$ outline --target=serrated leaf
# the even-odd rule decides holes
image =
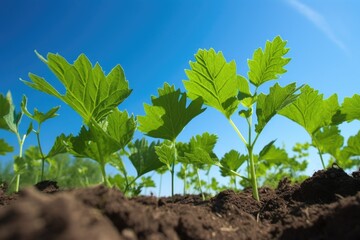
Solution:
[[[313,89],[306,84],[301,90],[301,94],[296,100],[296,101],[279,111],[280,114],[288,118],[302,126],[311,136],[318,130],[322,127],[330,125],[332,121],[333,116],[338,112],[339,108],[338,100],[336,94],[334,94],[327,99],[323,100],[323,94],[319,94],[318,91]]]
[[[181,89],[175,90],[175,87],[165,83],[163,88],[158,89],[159,97],[152,96],[152,105],[144,104],[145,116],[138,116],[139,130],[149,136],[156,138],[169,139],[167,140],[173,141],[190,121],[205,110],[202,106],[203,102],[199,97],[186,106],[186,94],[179,91]]]
[[[14,150],[12,146],[8,145],[7,141],[6,143],[5,140],[1,139],[0,140],[0,155],[6,155],[6,153],[12,152]]]
[[[90,124],[88,129],[83,126],[78,136],[71,138],[72,149],[77,157],[88,157],[97,161],[101,164],[105,164],[110,158],[111,154],[125,147],[126,144],[132,139],[136,126],[133,116],[129,118],[127,112],[121,112],[116,108],[105,120],[101,122],[101,126],[96,123]]]
[[[318,148],[319,148],[322,153],[328,153],[334,156],[336,156],[336,151],[342,147],[344,142],[344,138],[345,137],[341,136],[340,131],[337,126],[327,126],[322,128],[314,134],[313,145]]]
[[[44,79],[36,75],[30,73],[29,76],[32,82],[21,80],[27,85],[35,89],[54,96],[60,99],[71,107],[83,118],[85,123],[88,124],[93,120],[97,122],[102,121],[107,115],[130,95],[131,91],[128,87],[128,83],[125,78],[123,70],[120,65],[115,66],[108,75],[105,75],[98,62],[94,67],[83,53],[75,60],[74,64],[69,64],[61,55],[49,53],[46,59],[37,53],[38,56],[51,70],[55,74],[66,90],[65,94],[62,94],[51,85]]]
[[[155,146],[155,151],[160,161],[166,165],[169,171],[173,170],[172,169],[172,164],[174,164],[176,160],[175,157],[175,148],[171,142],[167,140],[166,140],[159,146]]]
[[[283,57],[290,49],[285,47],[287,42],[282,40],[280,36],[276,36],[272,42],[267,41],[264,51],[260,48],[255,51],[253,55],[253,59],[249,60],[248,61],[249,70],[248,74],[248,78],[252,84],[253,84],[257,87],[268,81],[278,79],[279,75],[284,73],[287,71],[283,68],[292,59]]]
[[[56,156],[56,155],[68,152],[71,136],[72,135],[66,136],[63,134],[59,135],[61,136],[57,136],[53,145],[49,152],[45,158],[50,158]]]
[[[356,94],[349,98],[350,97],[345,98],[343,103],[341,107],[341,113],[345,115],[345,117],[346,121],[350,122],[354,120],[360,120],[360,95]]]
[[[299,95],[294,93],[300,88],[296,88],[296,84],[292,83],[284,87],[282,87],[277,83],[269,89],[270,91],[268,95],[262,94],[258,95],[256,107],[256,111],[258,122],[255,127],[255,132],[259,133],[263,130],[266,125],[271,119],[276,114],[282,109],[295,101]]]
[[[230,170],[237,172],[238,170],[242,165],[242,164],[246,162],[248,158],[249,157],[245,155],[241,155],[238,151],[234,150],[230,150],[230,151],[226,153],[220,161],[221,165],[225,167],[224,168],[220,168],[221,175],[225,177],[226,176],[234,176],[234,175]]]
[[[180,161],[184,162],[188,164],[194,164],[201,168],[203,164],[208,164],[213,165],[216,160],[217,162],[217,157],[213,151],[214,148],[217,141],[217,136],[214,134],[210,134],[206,132],[201,135],[197,135],[192,137],[189,142],[189,146],[188,151],[184,152],[184,157],[180,158],[179,162]]]
[[[241,80],[236,73],[236,65],[234,61],[227,63],[221,51],[216,53],[214,49],[206,50],[200,49],[195,56],[195,62],[190,62],[191,70],[186,70],[186,74],[189,80],[184,80],[183,82],[188,94],[189,98],[194,99],[201,97],[206,105],[208,105],[216,109],[222,113],[228,118],[232,115],[237,108],[240,101],[237,99],[240,88]],[[246,94],[247,90],[244,86],[244,91]]]
[[[360,156],[360,130],[356,135],[349,137],[348,141],[347,142],[347,146],[343,149],[351,156]]]
[[[129,157],[130,160],[135,168],[137,172],[137,177],[141,176],[149,172],[157,169],[163,166],[165,164],[164,163],[160,161],[158,156],[155,151],[155,146],[159,146],[161,144],[158,142],[153,142],[149,145],[147,140],[144,138],[140,139],[142,140],[136,140],[133,145],[135,149],[134,153],[132,153]]]
[[[32,119],[36,121],[40,124],[51,118],[58,116],[58,115],[56,112],[59,110],[60,106],[58,106],[51,108],[48,112],[44,113],[41,112],[37,110],[37,108],[34,109],[34,113],[32,114],[28,111],[27,106],[27,98],[24,94],[23,97],[21,104],[21,108],[25,115]]]

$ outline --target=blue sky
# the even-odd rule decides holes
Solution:
[[[126,109],[135,115],[143,115],[143,102],[150,102],[150,95],[157,95],[157,89],[167,82],[183,90],[182,81],[187,78],[183,70],[189,68],[189,63],[199,48],[213,48],[218,51],[222,51],[228,61],[235,59],[239,75],[247,75],[247,59],[252,58],[253,51],[278,35],[288,42],[290,62],[287,67],[288,73],[284,74],[279,81],[282,86],[294,81],[299,84],[308,84],[328,97],[337,92],[341,103],[344,97],[359,93],[360,57],[360,2],[356,0],[337,1],[321,0],[236,0],[202,0],[162,1],[158,0],[106,1],[47,1],[3,0],[0,4],[0,91],[3,95],[10,89],[17,107],[24,93],[28,98],[28,107],[31,111],[35,106],[41,111],[46,111],[54,106],[61,105],[58,117],[50,120],[43,125],[42,138],[46,152],[57,135],[61,133],[77,133],[81,125],[81,120],[74,111],[55,98],[31,89],[20,82],[19,78],[28,80],[28,73],[31,72],[44,77],[54,85],[57,81],[50,71],[34,54],[35,49],[44,56],[49,52],[58,53],[65,57],[69,62],[73,62],[80,53],[85,53],[93,63],[98,61],[107,74],[117,63],[122,66],[133,92],[129,98],[118,107],[122,110]],[[187,141],[192,136],[206,131],[217,134],[219,138],[215,151],[220,156],[231,149],[245,150],[236,134],[223,116],[209,107],[205,112],[189,124],[179,137],[179,141]],[[276,138],[278,147],[284,144],[290,149],[296,142],[310,141],[309,137],[301,127],[280,116],[274,118],[265,129],[258,141],[258,147]],[[356,134],[360,126],[355,122],[341,126],[342,132],[345,136]],[[309,169],[309,174],[321,168],[319,158],[314,154]],[[4,131],[0,131],[0,136],[16,147],[17,142],[14,136]],[[245,130],[245,123],[234,114],[233,119],[241,129]],[[25,147],[36,144],[34,134],[27,141]],[[138,131],[134,137],[139,138],[143,136]],[[24,119],[22,132],[28,121]],[[12,157],[8,155],[0,159],[6,160]]]

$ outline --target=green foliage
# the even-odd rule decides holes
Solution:
[[[176,90],[174,86],[171,86],[165,83],[163,88],[158,89],[159,97],[151,96],[152,105],[144,104],[145,116],[138,116],[139,130],[149,136],[156,138],[167,139],[173,142],[185,126],[195,117],[204,111],[202,107],[202,101],[200,98],[196,99],[186,106],[186,94],[180,92],[180,89]]]
[[[307,85],[305,85],[301,90],[301,94],[294,103],[289,105],[285,108],[280,111],[280,114],[288,118],[302,126],[311,136],[322,127],[330,125],[334,116],[339,110],[339,106],[337,97],[336,93],[327,99],[323,100],[323,94],[319,94],[317,90],[315,90]]]
[[[264,83],[268,81],[278,79],[279,75],[286,73],[284,66],[288,64],[291,59],[283,57],[288,53],[289,49],[285,47],[287,42],[282,40],[280,36],[276,36],[272,42],[267,41],[264,51],[260,48],[255,51],[253,55],[253,59],[248,60],[248,64],[249,68],[248,77],[249,81],[255,86],[258,87]]]
[[[259,201],[255,168],[255,161],[253,151],[254,146],[260,134],[270,119],[282,109],[297,99],[298,95],[294,94],[299,90],[294,83],[282,88],[277,84],[271,88],[269,94],[257,94],[258,87],[264,83],[271,80],[276,80],[282,74],[286,72],[284,66],[291,60],[283,56],[290,50],[286,47],[286,42],[279,37],[275,37],[273,41],[267,41],[264,51],[261,49],[256,50],[252,59],[248,61],[249,68],[248,79],[242,76],[237,75],[236,70],[236,63],[233,61],[227,62],[221,52],[216,53],[214,49],[206,50],[199,50],[195,57],[196,62],[190,62],[191,70],[186,70],[188,80],[183,81],[184,85],[189,97],[193,99],[201,97],[206,105],[208,105],[218,110],[225,116],[248,150],[249,176],[253,190],[253,195],[255,199]],[[239,115],[247,120],[248,127],[248,138],[246,139],[231,119],[231,115],[238,109],[239,103],[246,108],[239,111]],[[254,139],[252,136],[253,128],[252,116],[254,103],[256,106],[256,115],[258,119],[255,129],[256,134]],[[250,84],[254,85],[255,89],[255,93],[251,94]],[[218,166],[223,167],[220,163],[216,163]],[[237,175],[236,171],[232,172]]]
[[[234,61],[227,63],[222,53],[220,52],[216,53],[214,49],[206,50],[200,49],[195,55],[196,62],[190,62],[191,70],[186,70],[186,74],[189,80],[183,82],[186,90],[190,99],[198,99],[200,96],[204,101],[204,103],[216,109],[222,113],[228,118],[232,115],[237,108],[239,103],[237,97],[240,87],[240,80],[236,74],[236,65]]]
[[[155,147],[160,145],[160,142],[151,142],[149,145],[148,142],[145,138],[140,139],[142,140],[137,140],[133,143],[129,144],[129,148],[131,149],[132,153],[129,157],[130,160],[135,168],[137,172],[137,177],[139,177],[149,172],[157,169],[163,166],[164,164],[159,160],[158,156],[155,151]]]
[[[341,113],[345,115],[345,119],[349,122],[355,120],[359,120],[360,118],[360,95],[356,94],[349,98],[350,97],[345,98],[343,103],[341,107]]]
[[[255,127],[255,131],[260,134],[266,125],[271,119],[276,114],[282,109],[296,100],[299,95],[294,93],[300,88],[296,88],[296,84],[293,83],[286,86],[287,87],[282,87],[277,84],[270,88],[270,94],[266,95],[262,93],[257,97],[256,108],[256,113],[258,122]]]
[[[13,147],[11,146],[6,142],[2,139],[0,139],[0,155],[5,155],[5,154],[13,151]]]
[[[13,169],[16,176],[16,186],[15,188],[18,192],[20,184],[21,166],[25,163],[22,163],[23,147],[25,141],[27,137],[31,132],[33,128],[32,123],[29,124],[26,134],[25,133],[22,137],[19,131],[19,126],[23,115],[23,111],[16,112],[15,108],[10,91],[9,91],[5,97],[0,93],[0,128],[11,132],[16,135],[19,146],[19,155],[15,157],[14,165]]]
[[[80,157],[90,158],[98,162],[103,175],[104,182],[108,184],[105,171],[105,166],[110,160],[111,155],[123,148],[129,143],[133,136],[136,126],[135,121],[133,117],[129,117],[127,112],[120,112],[116,107],[112,113],[107,116],[104,120],[99,123],[93,123],[89,125],[89,129],[83,126],[78,136],[71,138],[71,144],[72,152],[75,156]]]
[[[63,57],[58,54],[49,53],[46,59],[36,52],[38,56],[51,70],[66,89],[65,94],[62,94],[43,78],[31,73],[29,75],[31,81],[26,81],[22,80],[25,84],[35,89],[57,97],[75,110],[83,119],[86,125],[93,121],[101,121],[117,107],[122,102],[130,95],[131,91],[128,86],[128,82],[125,78],[124,72],[120,65],[113,68],[108,75],[105,75],[100,65],[97,63],[93,66],[87,57],[82,53],[73,64],[69,64]]]

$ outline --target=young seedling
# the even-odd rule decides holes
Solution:
[[[205,110],[202,106],[203,102],[201,98],[195,99],[187,106],[186,101],[187,97],[185,93],[181,93],[179,89],[175,91],[175,87],[165,83],[163,88],[158,89],[159,97],[151,96],[152,105],[144,104],[145,116],[138,116],[139,130],[149,136],[166,140],[161,146],[155,147],[157,155],[159,156],[159,160],[166,165],[172,176],[172,188],[171,186],[172,197],[174,194],[174,184],[175,166],[178,160],[177,158],[176,139],[185,126],[195,117]]]
[[[259,197],[257,183],[253,150],[256,142],[262,131],[271,118],[283,108],[294,101],[298,97],[295,83],[282,87],[277,84],[270,88],[269,94],[257,93],[259,87],[270,80],[276,80],[282,74],[286,72],[284,66],[291,60],[283,56],[290,50],[286,47],[286,42],[277,36],[272,42],[268,41],[264,50],[259,48],[255,52],[252,60],[248,61],[249,69],[248,78],[236,74],[236,65],[234,61],[227,62],[221,52],[216,53],[214,49],[206,50],[200,49],[195,56],[195,62],[190,62],[191,69],[185,71],[188,79],[183,81],[186,90],[190,99],[202,98],[205,104],[210,106],[221,112],[227,119],[241,140],[245,145],[248,151],[251,185],[253,189],[253,197],[259,202]],[[248,135],[247,140],[232,120],[231,117],[235,111],[239,108],[240,103],[245,107],[239,113],[241,117],[244,117],[248,126]],[[257,123],[254,130],[253,121],[253,108],[256,103],[256,109]],[[253,95],[250,90],[249,82],[255,87],[255,91]],[[255,129],[255,136],[252,135]]]
[[[14,166],[14,172],[16,176],[16,182],[15,191],[19,191],[20,181],[20,176],[24,169],[25,163],[23,160],[23,146],[25,141],[27,137],[31,132],[33,127],[31,122],[29,125],[25,134],[21,136],[19,129],[19,127],[23,114],[21,110],[18,114],[15,109],[10,91],[9,91],[5,98],[1,93],[0,96],[0,128],[11,132],[15,134],[17,138],[19,146],[19,155],[15,158],[13,168]]]
[[[213,151],[214,148],[217,141],[217,136],[206,132],[201,135],[197,135],[191,138],[188,144],[186,151],[184,151],[181,157],[179,156],[178,160],[182,163],[185,168],[184,170],[185,174],[184,179],[184,185],[186,182],[186,176],[187,168],[191,165],[193,168],[196,176],[197,184],[199,190],[203,200],[206,200],[202,188],[202,181],[200,177],[199,170],[205,167],[204,165],[214,165],[214,163],[218,161],[217,157]],[[183,187],[186,189],[186,186]]]
[[[127,146],[129,152],[123,150],[114,154],[111,159],[110,164],[114,167],[122,174],[113,179],[115,184],[126,194],[129,192],[131,193],[127,195],[138,195],[141,191],[143,187],[150,187],[155,184],[147,178],[142,176],[147,173],[160,168],[165,165],[158,159],[158,157],[155,152],[155,147],[160,145],[160,142],[151,142],[150,145],[144,137],[140,140],[137,139],[135,142],[130,142]],[[136,170],[137,174],[136,176],[129,176],[124,164],[123,160],[121,155],[124,155],[129,158],[129,159]],[[135,183],[138,179],[142,181],[136,185]]]
[[[109,161],[112,154],[125,147],[132,138],[136,127],[134,116],[129,117],[126,111],[122,112],[118,110],[117,106],[127,98],[131,92],[123,70],[120,65],[115,66],[108,75],[105,75],[100,65],[97,62],[94,67],[85,55],[81,54],[73,64],[69,64],[63,57],[57,54],[49,53],[46,59],[36,52],[39,58],[48,66],[65,88],[66,92],[62,94],[44,79],[30,72],[29,76],[32,82],[21,80],[27,85],[37,90],[41,91],[58,98],[74,109],[83,119],[85,126],[82,127],[79,135],[71,139],[71,152],[78,157],[87,157],[93,159],[99,163],[104,183],[110,186],[106,176],[105,166]]]
[[[27,99],[25,95],[24,94],[21,104],[21,108],[23,113],[31,119],[37,122],[38,126],[37,130],[33,129],[33,130],[36,135],[38,146],[40,153],[42,163],[41,166],[41,170],[40,181],[44,181],[44,176],[45,160],[58,154],[64,153],[67,152],[66,145],[65,141],[69,140],[64,138],[66,137],[63,135],[57,138],[57,139],[52,150],[50,151],[48,155],[44,155],[41,144],[40,137],[41,127],[42,123],[43,123],[49,119],[56,117],[59,114],[55,113],[59,110],[60,106],[55,107],[51,109],[48,112],[44,113],[38,111],[35,107],[33,115],[27,109]]]

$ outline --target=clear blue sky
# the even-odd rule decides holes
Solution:
[[[167,82],[183,89],[182,80],[186,79],[184,69],[189,68],[189,62],[199,48],[213,48],[218,51],[222,51],[228,61],[235,59],[239,75],[247,75],[247,59],[251,58],[253,51],[278,35],[287,40],[290,51],[288,55],[292,60],[286,67],[288,71],[279,81],[282,86],[295,81],[299,84],[308,84],[322,93],[327,97],[334,93],[338,93],[340,102],[346,97],[360,92],[359,78],[360,74],[360,1],[354,0],[306,0],[221,0],[171,0],[87,1],[75,0],[51,1],[1,0],[0,5],[0,93],[5,94],[9,89],[12,93],[15,103],[19,106],[22,94],[26,94],[28,98],[28,107],[31,111],[35,107],[42,111],[46,111],[55,105],[61,105],[60,116],[43,124],[42,137],[46,152],[57,135],[63,132],[76,134],[81,125],[81,120],[72,109],[53,97],[29,88],[19,81],[19,77],[28,80],[27,74],[31,72],[44,77],[53,84],[57,81],[50,71],[34,54],[35,49],[44,56],[49,52],[58,53],[65,57],[69,62],[73,62],[80,53],[85,53],[94,64],[97,60],[107,73],[118,63],[122,66],[133,92],[129,98],[119,107],[137,115],[143,115],[143,102],[150,102],[150,96],[158,93],[157,89]],[[216,134],[220,137],[215,150],[219,157],[231,149],[245,150],[236,134],[221,114],[208,108],[204,113],[189,124],[179,137],[179,141],[186,141],[193,135],[208,131]],[[280,116],[275,118],[265,129],[258,142],[260,146],[276,138],[278,147],[284,144],[290,148],[297,142],[309,141],[309,137],[301,127]],[[359,128],[358,122],[341,126],[344,136],[356,134]],[[309,174],[321,168],[319,159],[315,154],[309,168]],[[0,138],[4,138],[13,145],[17,145],[15,136],[0,130]],[[235,114],[232,119],[245,131],[245,124]],[[25,147],[35,144],[35,135],[31,135],[26,143]],[[0,160],[10,159],[10,154],[0,158]],[[142,133],[136,132],[136,138],[142,137]]]

